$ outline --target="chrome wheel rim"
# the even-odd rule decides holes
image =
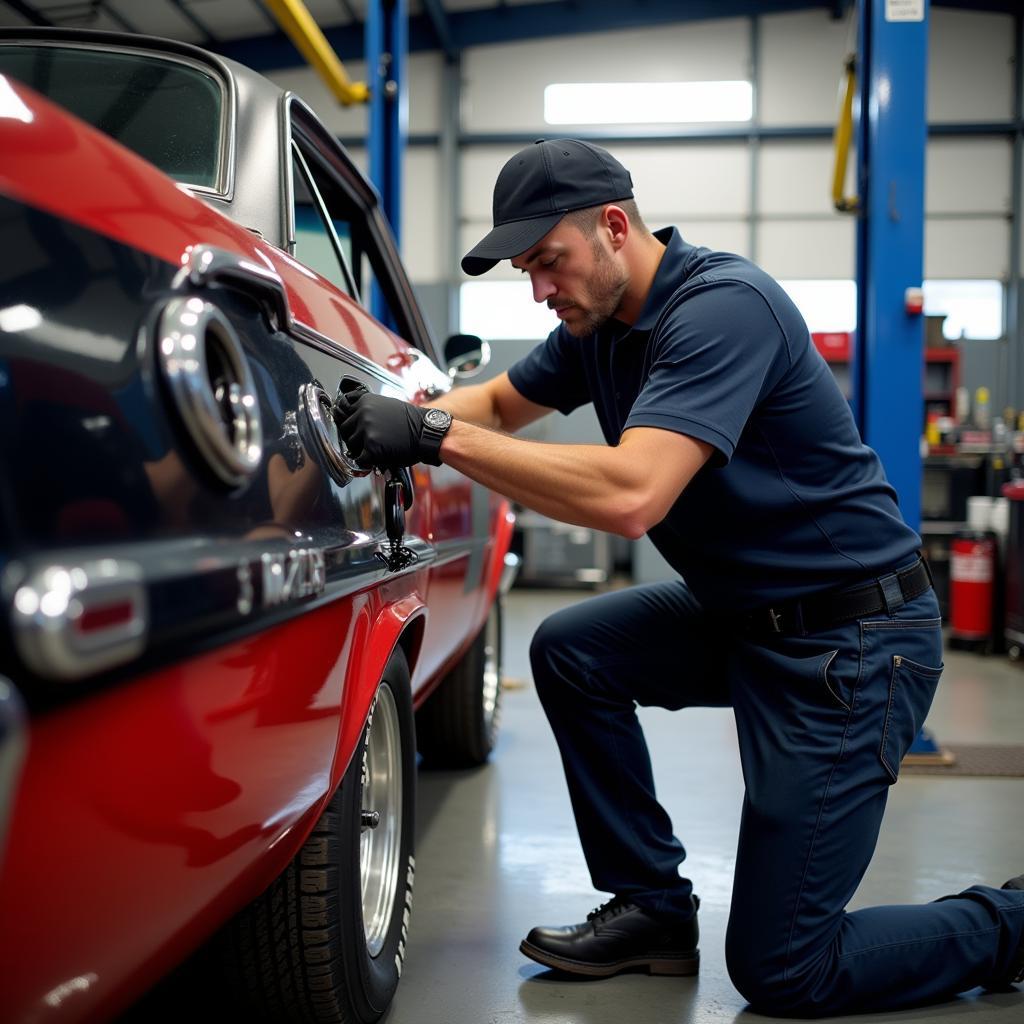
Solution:
[[[398,713],[393,694],[388,686],[381,685],[372,710],[363,760],[361,806],[364,820],[375,812],[380,815],[377,826],[361,825],[360,865],[362,912],[367,949],[371,957],[378,956],[383,946],[391,923],[398,886],[402,823],[402,752]]]
[[[495,603],[488,618],[485,629],[484,645],[482,693],[483,697],[483,716],[485,735],[492,740],[497,726],[501,692],[500,657],[500,607]]]

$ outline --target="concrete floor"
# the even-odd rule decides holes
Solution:
[[[688,847],[687,871],[701,896],[701,971],[699,979],[656,978],[634,974],[592,982],[559,979],[518,953],[518,943],[532,925],[573,923],[607,897],[592,891],[573,824],[557,750],[529,679],[528,644],[536,625],[550,612],[587,594],[514,590],[509,599],[504,649],[506,675],[526,685],[506,692],[500,741],[491,765],[466,773],[420,773],[415,904],[406,967],[387,1024],[712,1024],[768,1020],[750,1013],[726,974],[723,949],[742,789],[733,721],[728,710],[698,709],[674,714],[648,709],[641,714],[652,753],[659,792]],[[853,905],[926,901],[979,881],[997,885],[1024,868],[1024,780],[904,776],[893,790],[876,855]],[[1024,669],[1005,660],[948,651],[947,670],[928,724],[941,741],[1012,743],[1024,739]],[[972,1024],[1012,1024],[1024,1021],[1024,995],[977,992],[939,1007],[872,1016],[872,1022],[972,1020]]]

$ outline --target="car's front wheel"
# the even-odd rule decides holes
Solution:
[[[379,685],[361,741],[342,783],[304,845],[286,871],[227,927],[223,944],[239,998],[258,1019],[280,1021],[316,1021],[366,1024],[378,1020],[387,1008],[397,987],[405,952],[414,873],[413,842],[414,819],[415,749],[409,670],[403,653],[396,649]]]

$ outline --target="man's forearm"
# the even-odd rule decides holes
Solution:
[[[444,462],[478,482],[536,511],[560,521],[634,537],[640,536],[646,529],[637,495],[641,483],[615,449],[600,445],[532,443],[456,419],[441,446],[441,457]]]

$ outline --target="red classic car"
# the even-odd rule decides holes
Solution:
[[[55,30],[0,31],[0,761],[0,1016],[5,1022],[98,1020],[113,1017],[201,946],[232,982],[240,1017],[375,1021],[387,1007],[401,972],[412,895],[415,751],[440,764],[480,764],[493,747],[499,691],[500,595],[511,569],[509,504],[446,467],[365,472],[340,447],[332,413],[338,390],[365,388],[422,403],[481,361],[478,340],[455,336],[453,369],[444,372],[372,189],[305,103],[241,66],[185,44],[139,37]]]

